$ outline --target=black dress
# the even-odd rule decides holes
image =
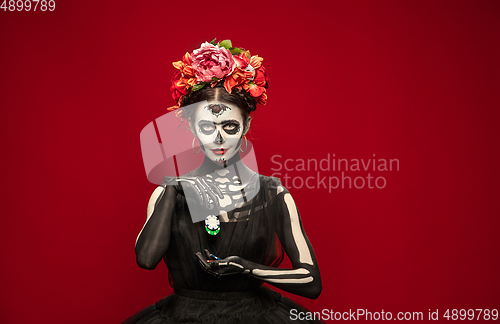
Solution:
[[[316,323],[309,321],[290,320],[290,309],[307,312],[305,308],[271,289],[262,286],[262,281],[249,275],[241,274],[228,275],[218,278],[204,271],[200,265],[195,254],[206,249],[221,258],[236,256],[261,264],[278,267],[283,258],[283,250],[277,238],[277,231],[282,227],[282,213],[279,201],[288,190],[277,194],[277,188],[282,184],[277,178],[258,175],[260,187],[255,197],[242,206],[228,213],[230,222],[221,222],[221,231],[213,236],[206,232],[204,222],[193,223],[184,197],[177,194],[177,202],[172,221],[170,244],[164,259],[169,271],[169,282],[174,289],[174,293],[149,306],[125,320],[122,324],[201,323]]]

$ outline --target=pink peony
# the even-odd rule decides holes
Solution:
[[[214,77],[220,79],[231,74],[234,70],[236,66],[233,56],[229,50],[225,48],[213,45],[207,42],[204,42],[199,49],[193,51],[192,58],[192,68],[193,66],[198,82],[211,82]]]

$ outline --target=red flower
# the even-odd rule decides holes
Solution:
[[[175,102],[178,102],[180,98],[186,94],[187,94],[186,87],[181,80],[181,73],[179,70],[173,77],[170,84],[170,91]]]
[[[236,63],[238,67],[244,70],[249,64],[250,63],[250,59],[247,54],[247,52],[243,52],[236,56],[233,56],[233,58]]]
[[[255,76],[253,81],[256,85],[264,87],[265,87],[267,90],[268,86],[269,79],[266,73],[266,69],[261,65],[258,69],[255,70]]]
[[[253,82],[248,82],[243,85],[243,89],[248,92],[249,92],[251,96],[255,98],[255,99],[258,104],[265,105],[267,100],[266,88],[262,86],[260,86]]]

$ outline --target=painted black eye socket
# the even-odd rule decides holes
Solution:
[[[208,135],[209,134],[213,133],[215,130],[215,125],[210,123],[204,123],[199,125],[200,129],[200,133],[201,132]]]
[[[222,128],[226,134],[232,135],[237,134],[240,130],[241,128],[239,123],[235,122],[227,122],[222,125]],[[212,134],[216,129],[217,128],[215,124],[210,122],[200,122],[199,125],[199,132],[208,135]]]
[[[240,125],[236,123],[228,123],[223,126],[224,131],[229,134],[232,135],[236,134],[238,133],[240,129]]]

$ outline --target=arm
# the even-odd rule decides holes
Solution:
[[[176,201],[177,192],[187,198],[192,200],[196,200],[198,204],[203,206],[208,209],[212,208],[217,202],[218,197],[223,198],[222,194],[216,186],[208,184],[201,178],[193,177],[185,177],[183,178],[168,178],[163,186],[157,187],[153,193],[149,201],[147,211],[147,220],[136,240],[135,252],[138,265],[142,268],[153,270],[162,259],[168,248],[170,239],[172,218]]]
[[[167,185],[165,188],[161,186],[155,189],[148,203],[147,216],[146,222],[138,236],[136,242],[135,250],[137,263],[140,267],[151,270],[156,268],[157,265],[161,260],[167,251],[170,239],[170,228],[175,205],[177,192],[174,186]]]
[[[250,264],[251,275],[283,290],[302,296],[315,299],[320,295],[322,288],[320,275],[313,249],[306,235],[301,222],[299,213],[295,203],[290,193],[280,186],[278,188],[278,200],[281,205],[283,220],[283,225],[278,234],[279,239],[292,264],[293,269],[281,269],[254,264]]]
[[[320,275],[314,252],[302,226],[297,208],[290,194],[281,185],[278,189],[278,200],[281,205],[283,220],[283,225],[277,234],[283,246],[286,253],[291,261],[293,269],[280,269],[255,263],[236,256],[232,256],[222,260],[207,260],[199,253],[197,254],[200,262],[205,269],[216,276],[238,273],[247,274],[257,278],[285,291],[309,298],[315,299],[320,295],[322,288]]]

